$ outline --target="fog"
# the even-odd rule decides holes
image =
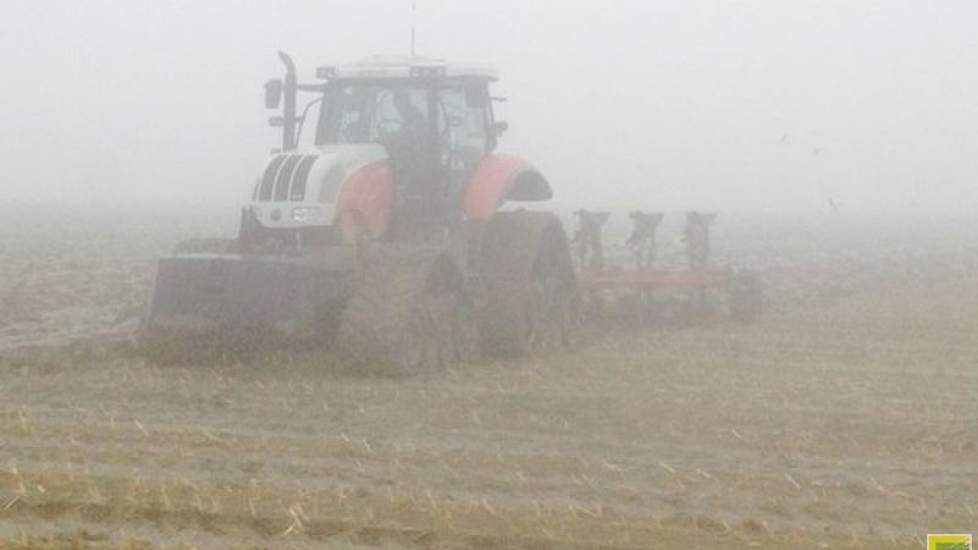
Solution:
[[[0,548],[534,548],[969,549],[978,519],[978,67],[978,3],[974,0],[85,0],[1,0],[0,10],[0,440]],[[316,68],[412,50],[412,28],[421,56],[494,64],[502,78],[488,98],[481,77],[441,86],[353,84],[330,87],[322,143],[343,144],[317,155],[268,155],[284,143],[265,106],[266,81],[284,77],[278,51],[292,54],[303,82],[315,82]],[[548,196],[536,172],[515,161],[488,162],[468,177],[503,125],[486,126],[486,104],[496,96],[495,119],[509,123],[499,149],[535,162],[557,194],[551,203],[519,202]]]
[[[418,53],[453,59],[490,61],[502,71],[497,91],[511,100],[500,109],[510,126],[502,148],[529,157],[550,177],[562,202],[609,207],[639,205],[656,209],[697,208],[767,210],[969,210],[978,206],[974,182],[978,164],[978,34],[974,33],[978,4],[966,1],[922,2],[918,0],[753,2],[575,1],[559,2],[418,0]],[[411,6],[408,0],[250,2],[6,0],[0,10],[0,53],[5,77],[0,96],[0,155],[4,162],[0,199],[7,204],[63,203],[88,205],[237,204],[243,201],[276,137],[262,103],[262,82],[282,72],[275,51],[286,50],[296,58],[303,78],[312,81],[316,65],[352,61],[374,53],[405,53],[409,50]]]

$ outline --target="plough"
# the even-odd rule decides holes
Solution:
[[[586,314],[600,316],[612,304],[631,306],[641,319],[658,319],[676,316],[701,317],[720,311],[737,321],[752,322],[759,316],[763,307],[763,294],[760,282],[754,274],[728,266],[714,266],[710,260],[710,227],[718,215],[693,211],[686,213],[683,239],[686,259],[686,268],[661,268],[656,266],[657,253],[656,236],[665,214],[658,212],[633,211],[629,215],[633,228],[624,245],[633,253],[632,268],[610,267],[606,259],[603,232],[610,213],[580,210],[575,213],[579,225],[572,242],[575,247],[577,277]]]

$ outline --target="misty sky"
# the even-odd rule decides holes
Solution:
[[[503,150],[522,154],[539,164],[566,203],[615,207],[826,210],[829,199],[847,209],[978,208],[978,1],[890,0],[644,1],[418,0],[419,53],[454,59],[490,61],[502,71],[497,91],[511,99],[501,110],[511,129],[503,138]],[[350,61],[377,53],[407,53],[410,33],[410,0],[233,1],[229,0],[4,0],[0,6],[0,54],[4,77],[0,97],[1,201],[10,202],[241,204],[278,136],[265,123],[261,84],[282,71],[274,52],[281,48],[293,54],[305,79],[312,81],[316,65]]]

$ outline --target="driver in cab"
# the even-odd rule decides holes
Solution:
[[[403,208],[413,199],[425,202],[425,192],[430,185],[431,175],[428,170],[431,151],[430,138],[430,130],[427,119],[423,113],[412,101],[408,93],[402,90],[393,92],[392,102],[401,120],[398,130],[388,135],[383,141],[392,159],[398,189],[395,194],[396,207]]]

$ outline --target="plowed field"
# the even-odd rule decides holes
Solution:
[[[588,327],[573,351],[517,361],[468,364],[437,375],[400,381],[345,373],[328,353],[271,355],[234,365],[153,366],[133,355],[124,342],[152,282],[153,258],[191,234],[234,231],[234,220],[196,215],[129,216],[110,224],[100,215],[66,215],[62,224],[28,227],[26,213],[5,216],[0,240],[0,547],[410,548],[921,548],[927,532],[978,532],[978,268],[962,234],[933,227],[921,237],[898,223],[872,225],[772,220],[776,230],[752,233],[762,222],[741,223],[716,242],[719,257],[745,257],[771,285],[772,309],[751,327],[720,321],[682,328]]]

